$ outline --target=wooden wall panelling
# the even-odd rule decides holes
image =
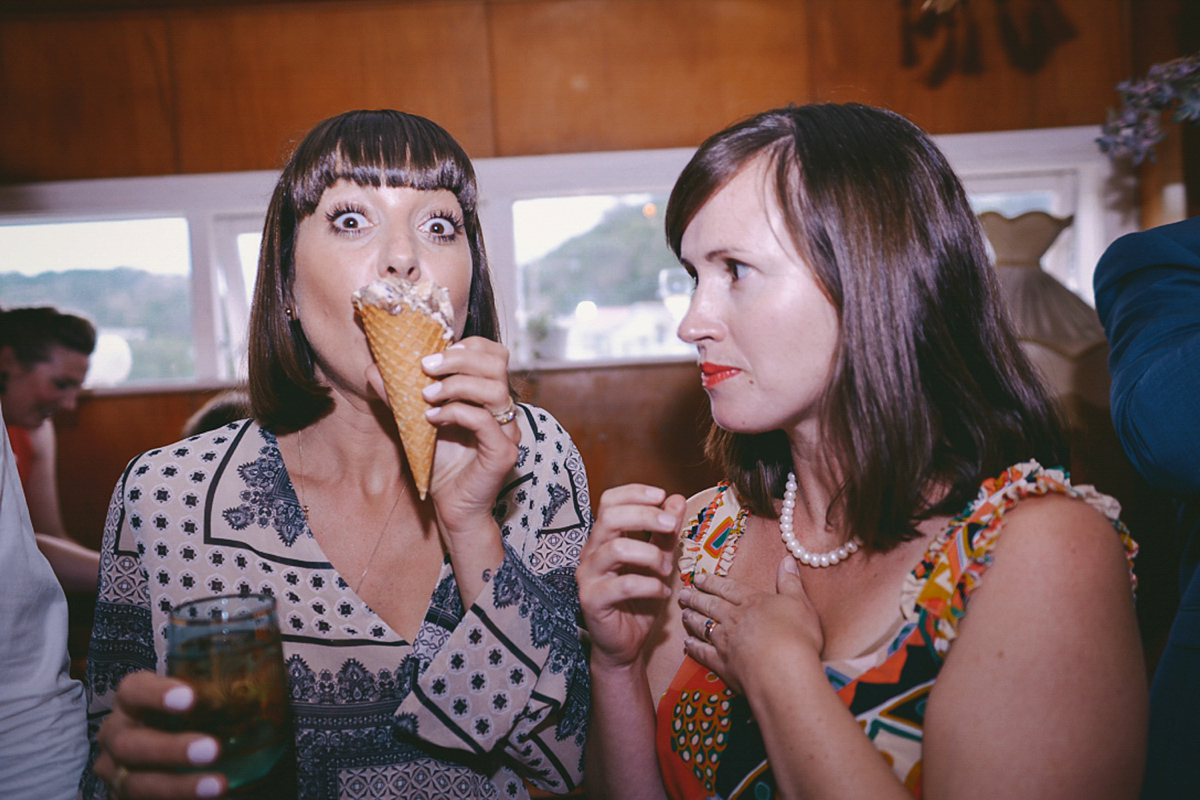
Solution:
[[[1126,75],[1128,56],[1122,0],[1055,0],[1077,31],[1076,37],[1055,49],[1044,67],[1031,76],[1011,66],[1002,46],[996,16],[997,0],[972,0],[970,8],[978,23],[982,72],[966,75],[956,68],[942,85],[932,89],[925,83],[947,35],[943,29],[935,39],[915,38],[918,65],[908,68],[902,67],[901,4],[898,0],[809,0],[813,85],[820,100],[862,102],[895,110],[933,133],[946,133],[1099,124],[1115,100],[1113,86]],[[1009,0],[1005,4],[1020,21],[1030,0]],[[960,49],[965,39],[961,23],[956,30]]]
[[[1185,217],[1186,209],[1178,207],[1169,194],[1169,187],[1183,184],[1183,143],[1179,125],[1163,119],[1163,129],[1166,137],[1155,149],[1156,159],[1152,162],[1146,162],[1138,167],[1140,198],[1140,222],[1143,229],[1178,221]],[[1130,13],[1129,34],[1131,46],[1131,63],[1128,78],[1143,78],[1152,65],[1184,55],[1180,40],[1182,4],[1181,0],[1166,0],[1165,2],[1139,3],[1137,13]],[[1114,95],[1114,106],[1119,99]]]
[[[606,488],[630,482],[644,482],[687,495],[714,484],[720,476],[704,459],[702,445],[710,420],[708,400],[700,386],[698,370],[692,362],[595,368],[588,367],[519,373],[514,376],[524,400],[548,409],[571,435],[580,450],[590,480],[594,503]],[[183,424],[218,388],[119,393],[82,394],[75,410],[61,412],[54,418],[58,435],[58,470],[66,528],[92,546],[98,548],[111,492],[130,459],[142,452],[178,441]]]
[[[787,0],[507,0],[489,5],[495,80],[494,95],[498,156],[568,152],[692,146],[733,121],[763,109],[809,98],[805,3]]]
[[[123,394],[82,394],[74,411],[59,412],[55,418],[58,446],[58,474],[64,523],[68,531],[93,548],[100,546],[107,509],[113,489],[130,459],[144,451],[179,441],[184,423],[217,389],[190,389],[186,390],[152,391]]]
[[[698,369],[694,363],[548,370],[517,377],[526,381],[522,398],[553,413],[578,446],[588,474],[594,507],[605,489],[631,482],[648,483],[686,496],[716,483],[720,475],[704,460],[702,443],[711,419],[708,400],[700,385]]]
[[[0,181],[13,183],[22,181],[91,178],[170,173],[176,171],[172,115],[173,101],[168,66],[166,28],[159,17],[141,12],[121,15],[29,16],[0,19],[0,104],[5,122],[0,126]]]
[[[350,109],[392,107],[426,116],[445,126],[475,158],[494,154],[484,0],[432,0],[424,2],[353,2],[204,9],[175,12],[170,16],[173,70],[175,75],[182,173],[278,168],[299,138],[319,120]]]
[[[1200,213],[1200,128],[1193,124],[1170,123],[1169,114],[1164,114],[1161,121],[1166,138],[1155,147],[1155,161],[1142,163],[1138,170],[1141,181],[1141,223],[1144,228],[1175,222]],[[1155,64],[1195,53],[1200,46],[1200,5],[1193,0],[1140,0],[1131,5],[1128,24],[1132,50],[1130,78],[1142,79]],[[1185,197],[1182,203],[1169,193],[1182,184],[1185,188]]]
[[[1079,31],[1035,76],[1018,72],[1004,59],[995,22],[996,0],[971,0],[981,31],[983,75],[955,74],[937,90],[921,83],[940,43],[919,40],[921,66],[900,68],[900,0],[348,0],[344,2],[186,4],[173,1],[156,10],[7,14],[0,18],[0,98],[9,124],[0,129],[0,180],[8,181],[273,168],[279,165],[289,143],[321,118],[353,107],[396,106],[424,114],[445,125],[475,157],[691,145],[737,118],[781,103],[851,99],[894,108],[936,133],[1098,123],[1115,98],[1111,87],[1128,73],[1127,0],[1056,0]],[[1006,0],[1018,15],[1031,0]]]
[[[1124,0],[1056,0],[1078,31],[1078,35],[1055,52],[1043,70],[1032,76],[1028,91],[1033,107],[1033,127],[1053,127],[1104,123],[1109,108],[1117,105],[1119,98],[1115,90],[1116,84],[1128,77],[1131,63],[1129,34],[1127,26]]]

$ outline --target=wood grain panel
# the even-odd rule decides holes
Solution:
[[[494,96],[498,155],[695,146],[709,134],[746,115],[791,101],[804,102],[809,93],[805,3],[788,0],[514,0],[490,5],[495,81]]]
[[[172,13],[170,23],[183,172],[267,169],[281,166],[291,145],[319,120],[350,109],[392,107],[426,116],[445,126],[475,158],[493,154],[485,5],[483,0],[424,2],[360,2],[203,9]]]
[[[76,410],[59,412],[55,417],[58,446],[58,474],[64,523],[69,532],[94,549],[100,546],[107,509],[113,489],[130,459],[144,451],[178,441],[185,421],[217,390],[193,389],[185,390],[80,395]]]
[[[0,180],[7,182],[162,174],[176,171],[171,109],[173,103],[167,66],[166,32],[161,20],[153,16],[134,13],[117,16],[33,17],[0,20],[0,103],[5,121],[0,127]]]
[[[967,75],[956,69],[940,87],[930,88],[925,82],[946,39],[944,30],[934,39],[916,38],[917,66],[902,67],[901,4],[896,0],[810,0],[814,88],[822,100],[855,101],[886,107],[903,114],[934,134],[1074,125],[1099,124],[1114,99],[1113,86],[1126,75],[1129,47],[1122,17],[1123,0],[1056,0],[1078,35],[1056,49],[1042,69],[1030,75],[1012,67],[1002,46],[995,2],[973,2],[970,6],[978,23],[982,73]],[[1029,4],[1012,0],[1006,4],[1020,21]],[[957,32],[959,46],[964,40],[961,24]]]
[[[661,486],[672,492],[689,494],[716,483],[717,475],[702,456],[702,444],[710,416],[694,363],[555,370],[515,375],[524,399],[551,411],[578,445],[589,476],[594,502],[605,488],[634,481]],[[142,452],[177,441],[187,418],[218,390],[196,389],[81,395],[76,410],[60,412],[55,418],[59,447],[58,470],[66,528],[90,546],[98,548],[111,492],[130,459]]]
[[[631,482],[648,483],[686,496],[716,483],[719,474],[704,460],[702,442],[711,419],[708,400],[700,386],[697,366],[690,363],[540,371],[525,376],[526,385],[523,398],[550,411],[574,440],[586,465],[594,506],[605,489]]]
[[[1117,0],[1056,0],[1078,31],[1078,36],[1057,50],[1044,70],[1031,79],[1028,90],[1033,103],[1033,127],[1046,127],[1104,123],[1109,108],[1120,101],[1114,86],[1130,76],[1131,60],[1129,35],[1125,23],[1125,3]]]

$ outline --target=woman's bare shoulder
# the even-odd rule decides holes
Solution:
[[[1002,533],[996,544],[997,558],[1005,557],[1037,560],[1060,566],[1065,562],[1076,563],[1098,558],[1102,561],[1125,561],[1125,550],[1120,536],[1111,521],[1098,509],[1082,498],[1055,493],[1023,500],[1005,514]]]

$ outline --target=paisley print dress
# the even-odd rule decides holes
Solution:
[[[922,740],[925,703],[974,592],[991,562],[1005,513],[1024,498],[1054,492],[1084,499],[1107,516],[1123,543],[1130,566],[1131,585],[1135,585],[1132,566],[1137,547],[1120,521],[1118,502],[1088,486],[1073,487],[1062,470],[1046,469],[1032,461],[1013,466],[997,478],[984,482],[975,500],[938,536],[906,579],[892,632],[875,647],[855,658],[823,663],[828,680],[898,777],[915,797],[921,797]],[[778,796],[762,737],[746,700],[728,689],[717,675],[687,657],[658,705],[656,750],[666,787],[671,798],[773,798]],[[711,499],[683,533],[680,567],[686,584],[697,571],[727,572],[748,513],[727,483],[710,490]]]
[[[117,682],[131,670],[164,670],[168,610],[182,601],[227,593],[265,592],[277,598],[295,724],[298,795],[302,798],[527,798],[530,786],[561,794],[579,785],[589,700],[587,666],[581,643],[574,571],[592,519],[584,467],[570,438],[547,412],[522,404],[520,456],[493,511],[503,534],[505,560],[472,608],[463,609],[451,564],[447,558],[414,641],[406,641],[371,611],[329,563],[307,525],[272,433],[247,420],[133,458],[115,489],[103,538],[98,604],[86,673],[92,755],[81,783],[84,798],[106,797],[105,787],[92,772],[96,731],[111,708]]]

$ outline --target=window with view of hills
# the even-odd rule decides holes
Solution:
[[[102,337],[88,385],[128,387],[159,383],[219,383],[244,378],[246,329],[263,217],[278,173],[265,171],[0,186],[0,305],[52,304],[87,315],[97,323]],[[662,227],[667,194],[693,151],[682,149],[521,156],[475,160],[482,222],[504,336],[516,367],[623,363],[694,357],[674,333],[690,299],[691,283],[666,246]],[[1095,146],[1096,129],[1082,127],[949,135],[935,137],[968,188],[976,211],[995,210],[1010,216],[1035,208],[1075,220],[1043,258],[1043,268],[1086,301],[1091,303],[1091,270],[1106,246],[1137,223],[1131,182]]]
[[[4,307],[48,305],[89,318],[97,327],[98,340],[86,386],[95,387],[134,383],[191,381],[195,375],[190,293],[190,246],[186,219],[156,219],[0,226],[0,302]]]

